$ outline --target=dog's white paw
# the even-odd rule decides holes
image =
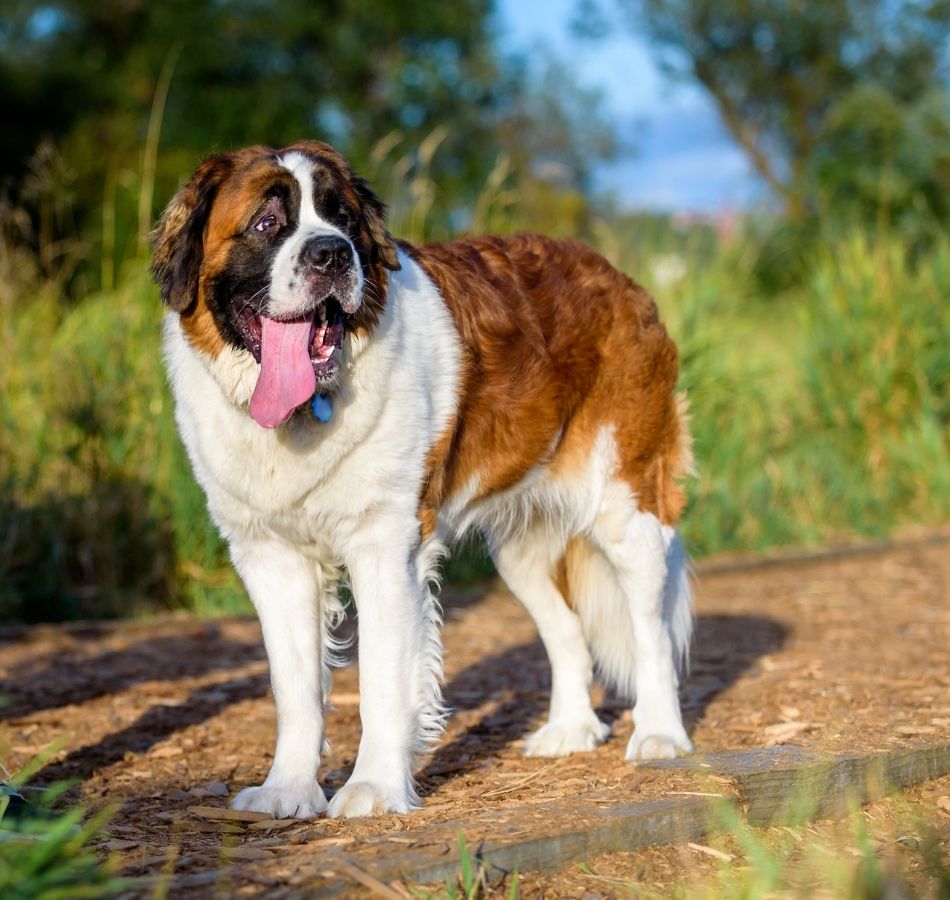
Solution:
[[[530,757],[554,757],[565,756],[575,752],[591,751],[605,741],[611,731],[608,727],[592,714],[579,721],[556,721],[550,722],[531,734],[526,740],[524,754]]]
[[[637,729],[629,741],[626,751],[626,760],[631,761],[641,761],[665,759],[671,759],[692,752],[693,745],[683,730],[679,729],[677,735],[661,734],[649,734]]]
[[[388,787],[364,781],[350,781],[339,790],[329,803],[328,816],[335,818],[353,818],[390,813],[406,813],[420,806],[414,794],[404,789]]]
[[[305,819],[320,816],[327,808],[327,802],[321,787],[315,781],[310,785],[263,786],[244,788],[234,799],[231,805],[233,809],[268,813],[277,818],[296,818]]]

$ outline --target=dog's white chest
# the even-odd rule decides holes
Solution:
[[[415,516],[426,455],[455,412],[459,365],[458,337],[434,288],[409,259],[393,281],[387,311],[370,340],[349,348],[346,363],[349,374],[335,398],[331,421],[321,424],[301,411],[287,424],[273,431],[262,428],[249,417],[245,407],[257,375],[248,353],[223,354],[211,367],[187,344],[175,315],[165,325],[165,350],[175,397],[178,424],[197,477],[206,492],[214,518],[228,539],[242,533],[273,533],[297,545],[329,545],[353,530],[368,512],[399,507],[407,516]]]

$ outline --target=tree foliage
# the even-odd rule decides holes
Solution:
[[[280,0],[7,0],[7,11],[0,21],[0,98],[10,127],[0,130],[0,177],[23,193],[31,159],[44,138],[53,148],[41,160],[57,201],[72,196],[78,234],[91,241],[98,240],[101,209],[121,223],[135,221],[143,180],[143,152],[154,98],[161,96],[162,72],[169,88],[161,119],[161,142],[154,197],[164,199],[203,155],[257,142],[278,146],[307,135],[332,141],[364,167],[377,143],[396,133],[405,147],[417,146],[438,127],[445,133],[429,175],[440,190],[435,209],[445,215],[475,194],[511,140],[513,122],[523,122],[532,92],[524,66],[496,51],[491,0],[413,0]],[[582,183],[593,156],[578,150],[597,128],[561,117],[557,142],[549,143],[547,153],[567,159],[574,184]],[[128,256],[122,236],[136,229],[119,227],[115,257]],[[542,104],[533,105],[532,122],[551,121]],[[593,106],[575,109],[591,126]],[[523,170],[530,171],[536,160],[520,159]]]
[[[830,201],[864,209],[884,203],[897,210],[919,205],[945,217],[950,180],[950,153],[946,139],[950,123],[946,87],[950,9],[949,0],[617,0],[656,43],[666,70],[698,80],[714,98],[725,124],[763,179],[782,197],[792,218],[802,219]]]
[[[321,0],[284,0],[278,5],[266,0],[102,0],[93,4],[82,0],[19,0],[0,33],[2,77],[8,107],[19,127],[4,131],[0,165],[8,173],[30,153],[37,134],[47,132],[58,138],[78,130],[107,154],[141,140],[143,124],[160,70],[171,54],[178,57],[163,126],[163,140],[173,147],[203,151],[234,146],[256,135],[277,144],[299,137],[302,130],[321,132],[336,140],[361,143],[395,128],[423,134],[450,113],[470,133],[486,126],[510,89],[492,51],[486,0],[460,0],[450,5],[424,0],[410,4]]]

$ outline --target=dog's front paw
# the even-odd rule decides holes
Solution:
[[[315,782],[307,785],[269,785],[265,782],[264,786],[244,788],[234,799],[231,805],[233,809],[268,813],[276,818],[313,818],[323,813],[327,808],[327,802],[321,787]]]
[[[565,756],[575,752],[591,751],[605,741],[611,730],[592,713],[580,721],[556,721],[550,722],[531,734],[526,740],[524,754],[530,757],[554,757]]]
[[[418,800],[413,792],[403,789],[387,787],[369,782],[350,781],[339,790],[329,803],[328,816],[335,818],[352,818],[391,813],[406,813],[419,807]]]
[[[671,759],[692,752],[693,746],[686,734],[681,729],[677,735],[641,733],[639,729],[634,732],[627,746],[625,758],[629,761],[643,761],[665,759]]]

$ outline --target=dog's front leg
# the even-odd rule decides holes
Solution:
[[[323,812],[328,804],[316,780],[324,729],[321,684],[322,600],[325,589],[314,563],[279,541],[231,547],[232,558],[259,615],[269,663],[277,716],[277,740],[273,763],[263,786],[243,789],[231,803],[235,809],[261,811],[280,817],[310,818]]]
[[[420,805],[412,780],[413,756],[422,735],[421,719],[426,713],[425,698],[434,696],[422,682],[435,677],[426,665],[426,650],[432,651],[434,623],[425,614],[425,591],[419,584],[410,548],[397,548],[394,536],[406,533],[396,522],[393,527],[376,532],[380,539],[365,545],[347,561],[358,613],[360,702],[362,734],[354,770],[345,786],[331,799],[328,814],[334,817],[359,817],[389,812],[404,813]]]

